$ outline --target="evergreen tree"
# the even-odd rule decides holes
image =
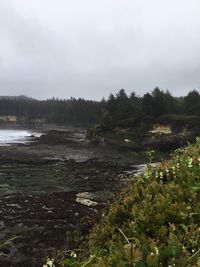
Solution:
[[[186,96],[184,100],[185,104],[185,109],[186,113],[193,115],[200,115],[200,95],[198,91],[194,90],[192,91],[190,91],[187,96]]]

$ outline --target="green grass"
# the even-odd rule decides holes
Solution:
[[[175,151],[170,160],[164,162],[154,169],[148,165],[143,176],[132,179],[126,187],[116,198],[115,202],[111,204],[101,223],[95,226],[90,235],[87,246],[81,254],[78,260],[70,257],[63,262],[63,266],[112,267],[152,267],[160,266],[165,267],[176,266],[181,267],[188,266],[200,266],[200,138],[197,138],[196,144]]]

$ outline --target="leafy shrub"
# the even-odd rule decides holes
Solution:
[[[159,118],[159,122],[163,124],[171,124],[172,127],[174,131],[180,131],[184,128],[192,129],[193,131],[197,128],[198,130],[200,127],[200,120],[199,116],[193,115],[186,115],[166,114],[168,115],[164,115]]]
[[[148,165],[144,175],[133,179],[121,193],[117,197],[116,202],[111,205],[107,214],[100,225],[96,226],[91,233],[87,252],[90,256],[90,261],[82,263],[78,262],[76,266],[112,267],[131,266],[141,267],[166,266],[200,266],[200,178],[200,139],[197,139],[197,143],[184,149],[179,149],[172,155],[172,159],[164,162],[154,169]]]

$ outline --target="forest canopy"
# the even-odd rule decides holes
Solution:
[[[200,116],[200,93],[196,90],[192,90],[184,97],[174,97],[168,90],[164,91],[156,87],[152,92],[144,94],[143,96],[138,96],[133,91],[129,96],[123,88],[115,95],[111,94],[106,100],[99,101],[85,100],[80,98],[78,99],[73,98],[66,100],[54,98],[46,100],[38,100],[23,96],[19,97],[0,97],[0,115],[14,115],[19,119],[29,122],[36,120],[41,120],[47,122],[66,124],[73,124],[92,125],[98,123],[106,125],[126,120],[131,122],[143,119],[154,121],[160,119],[166,120],[175,119],[175,115],[185,116],[186,120],[190,116]]]

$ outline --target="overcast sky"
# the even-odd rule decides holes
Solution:
[[[184,95],[194,88],[200,91],[200,0],[55,0],[0,0],[0,95],[18,95],[22,94],[40,99],[49,98],[55,96],[60,98],[79,97],[90,99],[100,99],[108,96],[110,92],[114,93],[124,87],[129,94],[132,90],[141,95],[157,86],[163,89],[168,89],[175,95]]]

